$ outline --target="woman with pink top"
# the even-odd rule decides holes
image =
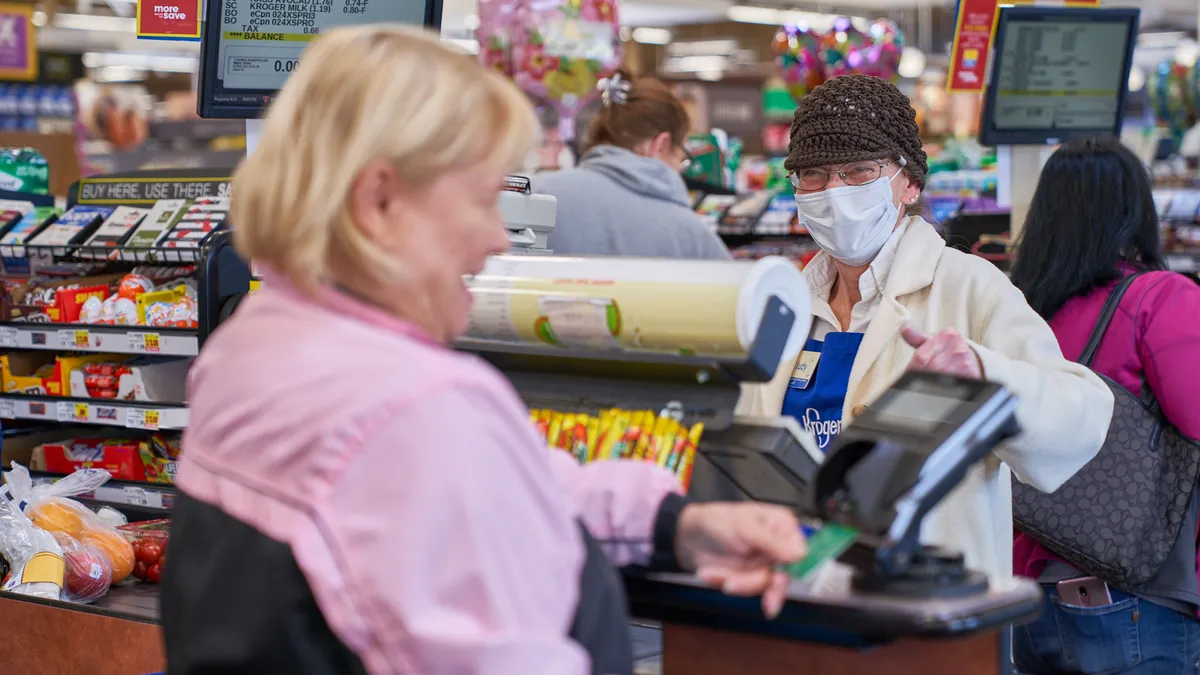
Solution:
[[[190,425],[185,435],[169,562],[162,591],[162,618],[170,673],[486,675],[631,675],[633,657],[618,565],[689,571],[732,594],[762,595],[766,614],[780,611],[788,578],[777,567],[804,554],[798,523],[785,509],[757,504],[688,504],[672,475],[645,463],[607,462],[582,467],[539,441],[523,404],[503,376],[484,362],[447,347],[466,328],[472,297],[463,281],[509,245],[496,202],[507,172],[519,166],[535,139],[536,121],[530,105],[513,85],[427,32],[398,26],[374,25],[331,31],[312,44],[267,114],[260,143],[234,176],[236,239],[240,252],[266,270],[265,283],[206,344],[189,377]]]
[[[1129,274],[1140,273],[1124,296],[1091,365],[1094,369],[1137,395],[1148,385],[1169,422],[1190,438],[1200,437],[1200,288],[1189,278],[1165,270],[1160,250],[1158,221],[1148,173],[1136,156],[1113,138],[1072,141],[1056,151],[1045,166],[1028,217],[1011,278],[1036,310],[1050,322],[1066,358],[1079,359],[1110,292]],[[1026,534],[1017,533],[1014,544],[1014,572],[1041,581],[1046,592],[1045,611],[1035,623],[1014,629],[1014,659],[1018,672],[1028,675],[1067,673],[1165,675],[1200,673],[1200,585],[1198,581],[1196,536],[1200,525],[1200,506],[1194,493],[1175,551],[1150,583],[1136,589],[1109,587],[1110,599],[1081,608],[1058,596],[1058,582],[1090,576],[1050,553]],[[1113,509],[1121,495],[1113,494]]]

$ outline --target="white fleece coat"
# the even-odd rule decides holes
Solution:
[[[1021,399],[1016,417],[1024,433],[997,448],[992,456],[969,472],[962,484],[925,518],[921,541],[963,552],[969,567],[987,574],[1000,587],[1012,578],[1012,530],[1010,468],[1019,480],[1044,491],[1054,491],[1096,455],[1106,436],[1113,407],[1112,395],[1104,383],[1088,369],[1063,358],[1054,333],[1001,271],[988,261],[947,247],[933,227],[918,217],[907,221],[876,314],[869,324],[852,368],[842,419],[849,424],[905,371],[915,351],[901,339],[900,330],[908,322],[929,336],[948,327],[964,335],[980,358],[986,379],[1005,385]],[[738,409],[739,415],[780,416],[794,362],[783,363],[771,383],[744,386]]]

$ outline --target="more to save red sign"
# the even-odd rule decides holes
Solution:
[[[997,0],[959,0],[947,87],[950,92],[981,92],[985,88],[988,61],[999,9]]]
[[[201,0],[137,0],[137,34],[139,38],[185,40],[199,40],[201,33]]]

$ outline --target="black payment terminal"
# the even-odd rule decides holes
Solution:
[[[845,559],[858,569],[854,585],[864,591],[909,595],[970,594],[986,588],[986,579],[963,568],[961,555],[920,545],[921,520],[965,478],[968,469],[985,458],[998,443],[1020,432],[1015,417],[1018,398],[1001,385],[938,373],[909,371],[841,432],[827,453],[811,488],[812,510],[819,518],[858,528],[870,551]]]

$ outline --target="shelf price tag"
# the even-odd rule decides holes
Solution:
[[[125,496],[124,500],[126,504],[136,506],[149,506],[149,501],[148,494],[144,489],[133,486],[126,486],[124,489]]]
[[[5,419],[16,419],[16,402],[11,400],[0,400],[0,418]]]
[[[140,409],[135,408],[127,410],[126,425],[128,428],[152,430],[158,430],[160,423],[160,412],[156,410]]]
[[[91,337],[89,331],[85,330],[65,330],[59,332],[59,342],[61,347],[67,349],[74,349],[85,350],[91,348]]]
[[[157,333],[130,333],[128,337],[129,347],[130,351],[136,352],[157,353],[161,351],[161,336]]]
[[[0,347],[17,347],[19,331],[15,328],[9,327],[0,327]]]
[[[61,402],[57,404],[57,418],[59,422],[87,422],[90,418],[90,405],[87,403],[65,402]]]

